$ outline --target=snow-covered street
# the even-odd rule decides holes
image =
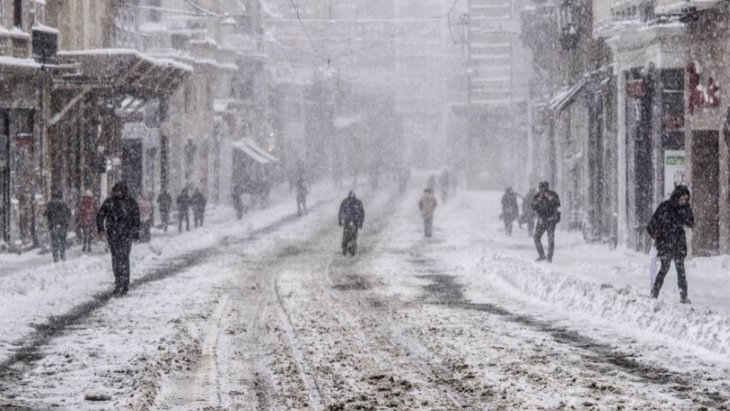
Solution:
[[[722,261],[696,259],[688,264],[692,306],[681,306],[669,282],[659,302],[649,299],[644,255],[588,244],[559,231],[554,265],[535,263],[532,241],[522,229],[509,238],[500,229],[497,193],[463,192],[437,209],[433,239],[423,238],[415,188],[403,195],[388,189],[360,194],[368,211],[357,257],[343,257],[339,252],[340,231],[335,217],[339,194],[323,186],[315,190],[310,215],[300,218],[291,215],[294,200],[283,198],[266,211],[253,211],[240,222],[221,217],[199,232],[157,237],[151,245],[138,245],[133,252],[133,287],[125,298],[109,298],[112,279],[106,255],[76,258],[60,265],[24,270],[4,276],[0,400],[1,409],[155,409],[159,410],[328,409],[720,409],[730,407],[729,314],[719,288],[707,278]]]

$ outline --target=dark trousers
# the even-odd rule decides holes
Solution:
[[[660,257],[661,265],[659,272],[657,274],[651,293],[652,297],[657,298],[662,287],[665,278],[671,266],[672,258]],[[677,272],[678,286],[680,290],[680,296],[683,300],[687,298],[688,292],[688,287],[684,263],[684,258],[674,258],[675,267]]]
[[[505,218],[504,221],[505,231],[507,235],[511,235],[513,230],[513,227],[514,219],[510,218]]]
[[[115,279],[115,291],[120,291],[125,292],[129,289],[130,273],[130,255],[132,242],[131,239],[123,238],[118,238],[116,239],[109,239],[109,243],[112,259],[112,266]]]
[[[91,250],[91,245],[93,237],[93,228],[91,227],[82,227],[81,231],[82,237],[82,251],[85,252],[90,252]]]
[[[425,217],[423,218],[424,228],[424,234],[427,238],[432,236],[433,218],[434,217]]]
[[[203,226],[204,218],[204,211],[197,211],[195,212],[194,213],[194,225],[197,229],[198,226],[202,227]]]
[[[532,237],[534,235],[535,225],[535,218],[533,217],[529,217],[529,215],[526,219],[527,228],[528,230],[528,235]]]
[[[68,228],[64,226],[57,226],[52,228],[50,234],[51,238],[51,245],[54,262],[58,262],[60,260],[65,261],[66,240]]]
[[[538,253],[541,258],[546,258],[542,242],[542,237],[546,231],[548,235],[548,252],[547,257],[550,261],[552,259],[554,251],[555,239],[555,232],[556,224],[552,223],[546,223],[542,219],[538,220],[534,237],[535,245]]]
[[[343,255],[346,255],[349,251],[354,257],[357,245],[358,229],[356,225],[351,223],[345,223],[343,231],[342,248]]]
[[[167,231],[169,223],[169,210],[161,210],[160,212],[162,227],[165,232]]]
[[[189,212],[185,211],[186,212],[180,212],[178,216],[179,226],[179,232],[182,232],[183,228],[183,220],[185,221],[186,225],[186,231],[190,231],[190,225]]]

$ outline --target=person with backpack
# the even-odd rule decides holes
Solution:
[[[71,218],[71,213],[70,209],[64,200],[61,192],[53,192],[52,199],[46,206],[45,215],[47,219],[51,240],[51,245],[54,263],[59,261],[65,261],[66,241],[69,225]]]
[[[129,195],[127,185],[123,182],[119,182],[114,185],[111,196],[104,201],[97,215],[97,229],[101,237],[106,236],[112,256],[112,266],[115,278],[114,296],[124,296],[128,291],[130,279],[130,256],[132,241],[139,239],[140,219],[139,209],[136,201]]]
[[[690,191],[686,186],[677,184],[669,200],[662,202],[655,211],[646,229],[648,234],[654,241],[657,252],[657,257],[662,262],[651,290],[651,298],[657,298],[663,285],[664,279],[668,272],[672,261],[674,261],[678,279],[678,284],[680,291],[680,303],[687,304],[691,301],[687,298],[688,290],[684,262],[688,250],[685,232],[685,227],[694,228],[694,216],[690,204]]]
[[[346,256],[348,252],[354,257],[357,247],[357,238],[358,232],[363,226],[365,215],[363,204],[356,196],[354,191],[350,191],[347,197],[341,203],[338,216],[339,226],[344,228],[343,232],[342,247],[342,254]]]
[[[560,222],[561,216],[558,210],[560,206],[560,200],[558,194],[551,190],[550,191],[548,182],[543,181],[539,185],[539,190],[532,200],[532,208],[536,213],[538,218],[534,238],[535,245],[539,256],[537,261],[543,261],[552,262],[555,244],[555,233],[556,225]],[[548,235],[548,253],[546,257],[541,240],[546,231]]]
[[[432,237],[432,231],[434,214],[435,210],[438,205],[436,198],[430,189],[426,188],[423,195],[419,201],[418,205],[422,215],[424,224],[424,237]]]

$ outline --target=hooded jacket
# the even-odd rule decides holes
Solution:
[[[346,199],[341,204],[338,217],[340,225],[346,224],[352,221],[360,228],[362,228],[364,222],[365,214],[363,205],[361,201],[357,199],[355,193],[351,191]]]
[[[425,192],[419,201],[418,205],[424,219],[433,218],[435,210],[438,205],[438,203],[434,195],[430,192]]]
[[[646,229],[648,234],[654,239],[657,250],[657,256],[661,258],[669,258],[674,259],[687,257],[687,245],[684,227],[692,228],[694,225],[694,216],[689,202],[681,207],[678,203],[679,198],[685,195],[690,196],[689,189],[685,186],[679,184],[674,190],[669,200],[662,202],[655,211]]]
[[[97,226],[98,232],[106,232],[110,241],[129,240],[135,239],[139,236],[140,218],[139,209],[136,202],[128,193],[127,185],[120,181],[113,187],[112,196],[106,199],[103,203],[97,215]]]

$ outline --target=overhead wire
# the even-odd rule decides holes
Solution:
[[[312,40],[306,27],[302,19],[299,11],[299,7],[295,0],[289,0],[290,3],[301,26],[310,46],[314,52],[320,59],[324,61],[329,65],[331,61],[329,58],[325,58],[320,52]]]

